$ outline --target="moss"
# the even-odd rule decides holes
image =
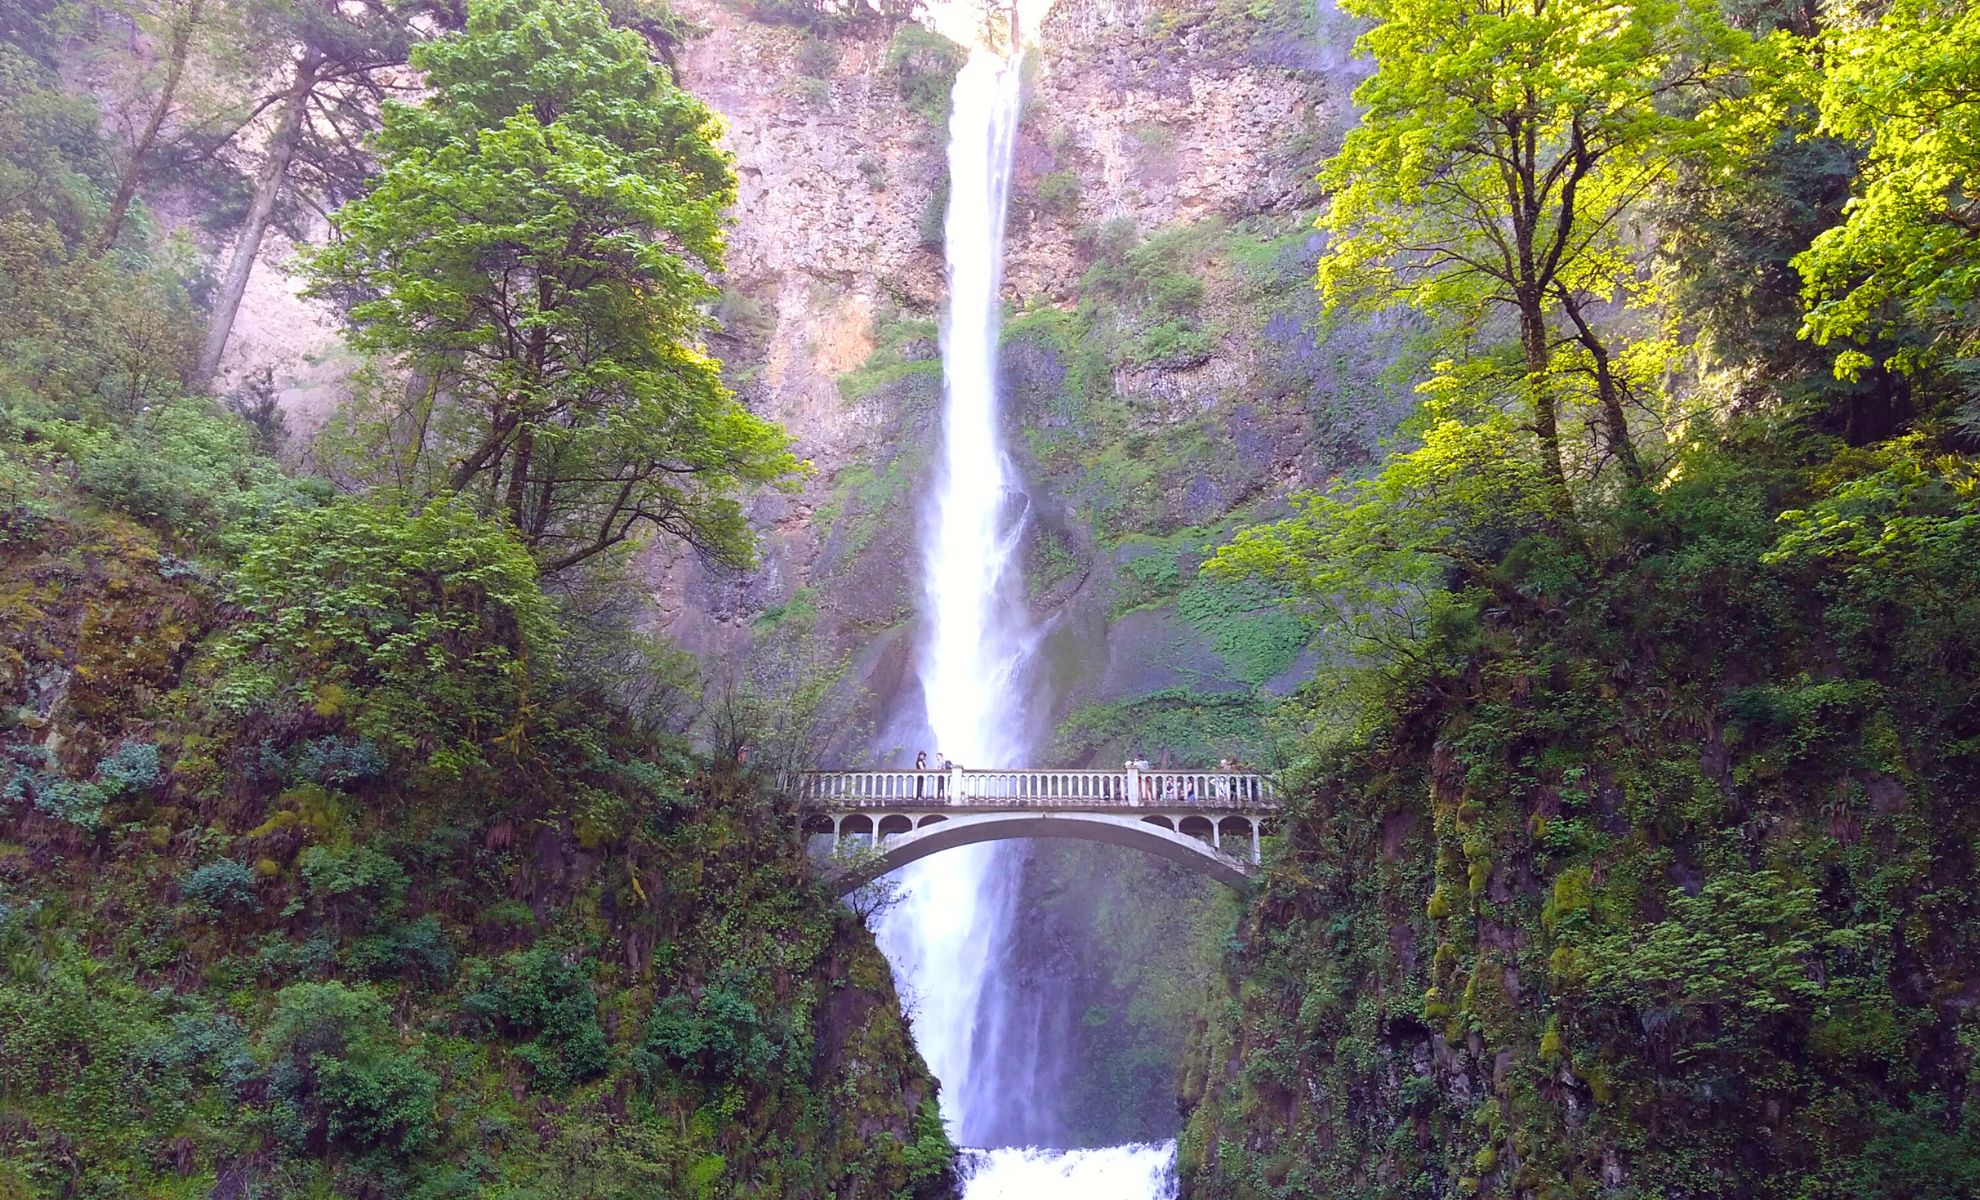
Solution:
[[[63,829],[0,800],[0,1015],[11,1031],[0,1064],[0,1104],[35,1135],[12,1143],[7,1166],[38,1195],[58,1176],[81,1194],[205,1194],[223,1171],[273,1195],[494,1193],[735,1194],[753,1187],[790,1197],[940,1196],[953,1150],[926,1119],[933,1086],[907,1038],[888,970],[865,933],[815,887],[765,780],[717,772],[563,691],[534,697],[558,713],[558,736],[511,752],[507,769],[457,784],[364,765],[342,704],[233,715],[208,706],[199,639],[168,629],[130,656],[98,655],[85,776],[107,805],[103,827]],[[37,677],[88,627],[148,637],[159,614],[205,611],[204,584],[192,576],[114,581],[124,564],[145,564],[141,534],[129,554],[66,557],[82,530],[58,520],[28,567],[19,548],[0,550],[0,583],[59,559],[70,586],[33,629],[4,631]],[[720,1056],[694,1068],[642,1055],[638,1033],[665,997],[721,992],[752,1012],[775,1069],[742,1068]],[[35,747],[46,726],[0,730],[0,791]],[[187,874],[187,856],[233,867]]]
[[[1979,1043],[1933,994],[1894,982],[1899,958],[1922,978],[1965,980],[1980,943],[1980,908],[1946,897],[1980,892],[1972,739],[1965,734],[1976,638],[1953,592],[1898,593],[1876,574],[1764,562],[1794,496],[1731,491],[1711,464],[1665,497],[1665,539],[1626,564],[1580,576],[1548,612],[1503,613],[1485,628],[1430,641],[1374,681],[1364,722],[1295,769],[1286,829],[1233,949],[1222,1013],[1199,1053],[1232,1069],[1193,1072],[1180,1169],[1192,1194],[1214,1200],[1263,1195],[1256,1164],[1290,1155],[1302,1164],[1306,1194],[1354,1194],[1374,1178],[1532,1195],[1594,1195],[1613,1163],[1640,1194],[1771,1194],[1902,1176],[1904,1194],[1959,1195],[1970,1188],[1980,1126],[1950,1119],[1928,1134],[1905,1114],[1961,1103]],[[1351,996],[1345,1030],[1307,1031],[1308,1000]],[[1300,1105],[1275,1109],[1248,1079],[1286,1070]],[[1779,486],[1826,488],[1836,467],[1766,477]],[[1439,1064],[1426,1084],[1397,1077],[1415,1060]],[[1858,620],[1863,588],[1879,597],[1874,623]]]

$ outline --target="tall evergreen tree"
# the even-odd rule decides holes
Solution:
[[[720,365],[700,348],[723,254],[723,212],[734,199],[734,178],[710,110],[678,88],[636,34],[614,28],[596,0],[483,0],[472,7],[465,32],[419,47],[412,56],[432,92],[424,105],[388,104],[378,143],[384,166],[371,191],[335,214],[336,241],[311,259],[315,292],[347,299],[355,344],[413,369],[427,382],[377,434],[396,441],[398,479],[420,491],[470,493],[486,511],[505,514],[548,573],[570,568],[657,527],[724,561],[748,561],[752,541],[736,495],[742,486],[779,482],[799,468],[782,429],[749,413],[721,383]]]

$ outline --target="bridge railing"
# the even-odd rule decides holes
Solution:
[[[1102,770],[982,770],[955,768],[948,771],[887,770],[803,773],[789,782],[801,802],[850,808],[973,804],[1052,807],[1088,806],[1103,807],[1240,807],[1250,809],[1278,807],[1276,793],[1270,778],[1254,772]]]

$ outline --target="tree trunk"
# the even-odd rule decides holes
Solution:
[[[258,178],[255,195],[214,306],[208,333],[191,385],[194,392],[210,391],[243,297],[285,181],[287,172],[300,138],[308,98],[313,88],[320,58],[312,51],[297,65],[295,77],[284,98],[277,126],[267,146],[267,159]]]
[[[1591,325],[1585,320],[1576,298],[1564,288],[1558,292],[1564,309],[1576,327],[1578,340],[1591,356],[1595,369],[1598,407],[1601,412],[1607,441],[1632,484],[1639,485],[1644,481],[1644,472],[1630,436],[1626,414],[1622,405],[1621,386],[1606,347]]]
[[[191,0],[174,23],[167,69],[158,97],[134,146],[131,157],[119,181],[119,185],[105,223],[87,251],[88,260],[100,258],[115,243],[143,175],[144,165],[174,102],[183,73],[193,32],[200,22],[204,0]]]
[[[1573,514],[1573,503],[1567,485],[1558,426],[1558,406],[1547,376],[1551,360],[1544,313],[1538,296],[1521,295],[1518,299],[1521,342],[1528,372],[1526,384],[1534,420],[1534,429],[1541,444],[1541,463],[1551,506],[1556,517],[1566,522]]]

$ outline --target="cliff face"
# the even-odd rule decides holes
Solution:
[[[1534,602],[1481,601],[1384,676],[1364,722],[1336,733],[1338,749],[1287,775],[1289,811],[1184,1075],[1183,1196],[1232,1200],[1326,1196],[1955,1197],[1980,1187],[1980,905],[1976,834],[1975,589],[1980,540],[1926,508],[1920,535],[1882,556],[1800,543],[1780,515],[1877,488],[1877,457],[1857,450],[1813,462],[1790,436],[1736,441],[1722,453],[1691,453],[1653,504],[1617,516],[1629,557],[1561,584],[1538,581],[1570,554],[1544,544],[1507,557],[1508,585]],[[1877,530],[1885,511],[1871,502],[1860,519]]]
[[[1194,563],[1233,513],[1267,508],[1290,488],[1315,484],[1363,458],[1401,406],[1383,372],[1396,358],[1394,331],[1321,328],[1310,292],[1310,172],[1348,123],[1352,32],[1337,19],[1260,6],[1242,12],[1197,0],[1165,5],[1068,0],[1050,10],[1029,60],[1007,250],[1004,380],[1012,440],[1031,495],[1027,571],[1038,610],[1053,619],[1043,684],[1053,719],[1089,703],[1225,702],[1295,673],[1305,637],[1256,596],[1214,592],[1192,582]],[[766,638],[808,633],[844,653],[882,720],[890,703],[912,711],[919,512],[939,431],[938,323],[944,299],[940,248],[947,80],[961,56],[914,28],[819,37],[751,22],[711,3],[690,11],[707,28],[682,57],[682,79],[724,114],[743,183],[731,246],[726,353],[735,386],[790,428],[817,471],[799,495],[758,502],[765,556],[755,573],[732,575],[658,549],[648,563],[666,631],[699,653],[734,655]],[[1101,750],[1085,743],[1060,747],[1070,757]]]
[[[222,643],[252,620],[228,602],[227,580],[171,552],[185,546],[37,475],[0,512],[0,970],[0,1195],[380,1196],[518,1194],[883,1197],[948,1195],[950,1149],[885,961],[858,919],[823,893],[787,832],[797,818],[740,772],[702,769],[662,747],[626,741],[568,697],[548,701],[587,736],[593,765],[641,752],[639,788],[614,794],[603,775],[580,785],[555,758],[530,751],[485,777],[447,781],[346,725],[345,691],[328,683],[314,708],[210,705]]]

